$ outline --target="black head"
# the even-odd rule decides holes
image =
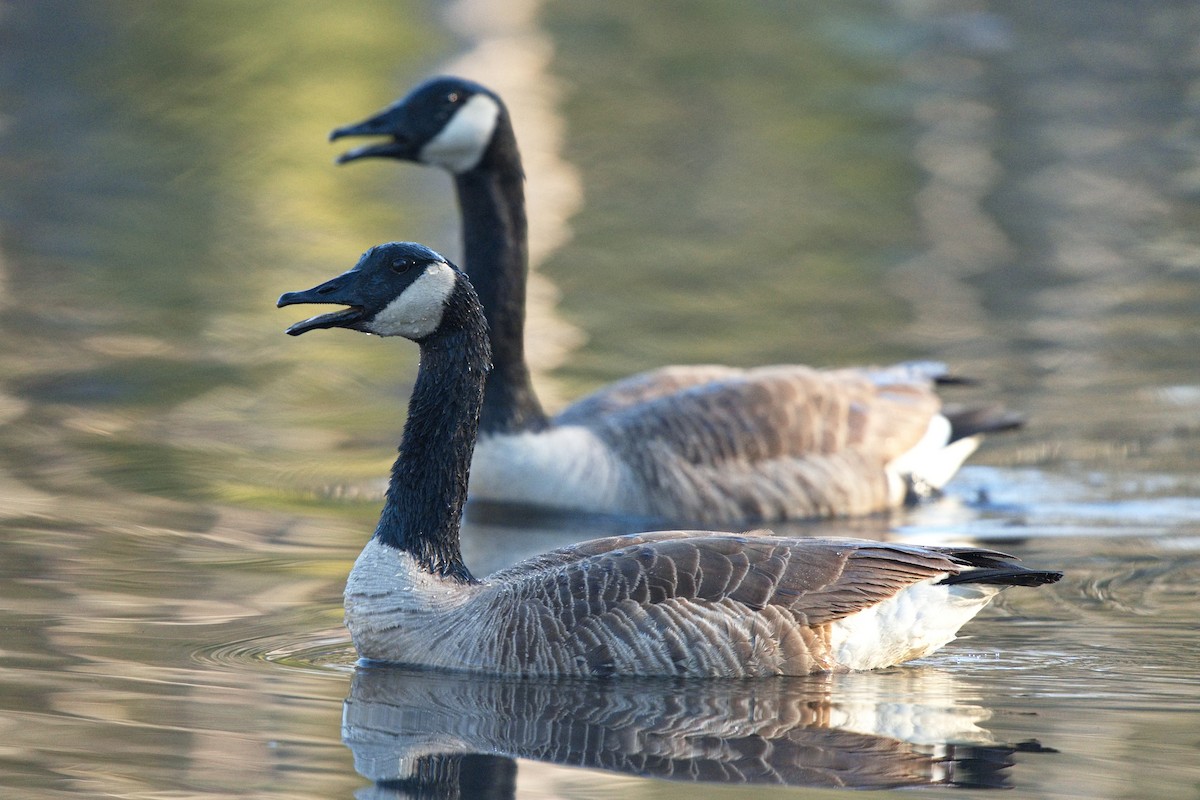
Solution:
[[[468,171],[477,165],[487,150],[500,118],[506,114],[503,103],[495,93],[476,83],[458,77],[438,77],[422,83],[401,100],[365,121],[335,129],[330,136],[330,141],[349,136],[386,136],[391,140],[349,151],[338,157],[338,164],[369,157],[389,157],[437,166],[456,174]]]
[[[292,336],[315,329],[341,327],[384,336],[400,336],[419,341],[430,335],[441,326],[446,306],[459,281],[465,279],[457,269],[438,253],[422,245],[409,242],[394,242],[373,247],[364,254],[353,268],[335,278],[306,291],[286,293],[279,298],[277,307],[298,304],[336,304],[348,306],[345,310],[317,316],[293,325],[286,332]]]

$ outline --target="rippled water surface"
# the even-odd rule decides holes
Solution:
[[[1200,10],[1187,2],[933,3],[496,3],[167,3],[0,1],[0,692],[0,789],[10,797],[743,797],[750,782],[768,797],[841,796],[841,787],[1004,786],[1025,797],[1195,797],[1200,786],[1200,325]],[[501,681],[355,666],[339,609],[343,581],[374,520],[415,366],[414,347],[341,334],[288,339],[274,298],[346,269],[369,244],[408,237],[457,255],[457,222],[448,180],[432,171],[380,162],[334,168],[326,132],[384,105],[426,75],[452,69],[490,84],[510,102],[525,155],[537,276],[532,288],[529,337],[540,391],[551,406],[633,371],[672,362],[839,364],[915,357],[944,359],[982,384],[952,390],[952,400],[993,396],[1030,417],[1026,430],[989,441],[940,502],[890,518],[788,528],[917,542],[976,541],[1067,573],[1059,585],[1009,592],[943,651],[912,666],[878,673],[739,683]],[[512,517],[470,509],[463,550],[477,573],[630,521]]]

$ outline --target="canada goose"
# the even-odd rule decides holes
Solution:
[[[422,84],[396,104],[364,122],[336,129],[330,137],[385,136],[387,141],[348,151],[338,162],[386,156],[440,167],[453,175],[462,218],[465,263],[489,321],[494,368],[488,380],[481,415],[481,434],[472,474],[471,496],[479,500],[633,515],[694,524],[731,525],[876,513],[939,491],[977,447],[982,433],[1019,426],[1019,417],[992,408],[945,412],[933,384],[947,379],[944,364],[914,363],[881,368],[818,370],[802,366],[772,366],[749,370],[717,366],[673,366],[629,377],[583,398],[551,419],[544,413],[532,386],[523,346],[527,245],[522,163],[507,109],[495,92],[461,78],[441,77]]]
[[[297,323],[287,330],[293,336],[318,328],[343,327],[384,336],[406,336],[420,345],[420,364],[378,527],[353,567],[345,591],[346,622],[360,656],[368,659],[501,674],[755,676],[883,667],[921,656],[942,646],[1004,586],[1054,583],[1061,573],[1027,570],[1002,553],[967,547],[914,547],[853,540],[776,538],[764,533],[737,535],[678,530],[597,539],[537,556],[478,581],[461,560],[459,528],[489,361],[489,346],[482,309],[467,277],[434,251],[414,243],[391,243],[371,248],[350,271],[309,290],[281,295],[278,306],[305,303],[343,304],[346,308]]]

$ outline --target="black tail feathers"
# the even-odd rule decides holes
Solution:
[[[1037,586],[1055,583],[1063,577],[1063,573],[1059,571],[1033,570],[1014,565],[1004,567],[971,569],[945,578],[940,583],[950,585],[968,583],[986,584],[1006,586]]]
[[[968,406],[962,405],[946,405],[941,412],[951,422],[951,442],[981,433],[993,433],[1021,428],[1025,423],[1025,419],[1022,415],[1008,410],[997,404]]]

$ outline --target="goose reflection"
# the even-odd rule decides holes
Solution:
[[[906,670],[892,674],[834,675],[732,682],[529,680],[441,674],[391,667],[359,666],[343,711],[343,739],[354,754],[356,770],[375,784],[357,795],[362,800],[393,797],[448,798],[471,797],[508,798],[516,796],[516,758],[659,779],[741,785],[865,788],[916,786],[1005,788],[1014,752],[1045,749],[1033,742],[1013,745],[999,743],[980,725],[991,713],[982,707],[955,699],[964,692],[949,675],[933,670]]]

